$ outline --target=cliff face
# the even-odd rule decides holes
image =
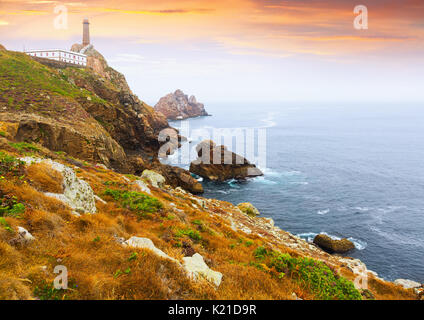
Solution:
[[[154,157],[157,147],[155,136],[160,128],[167,126],[166,120],[128,91],[116,71],[105,69],[105,78],[92,70],[70,68],[58,70],[47,67],[20,53],[1,51],[0,57],[0,299],[300,299],[417,299],[415,291],[381,280],[358,260],[330,255],[316,247],[274,226],[272,219],[252,216],[253,208],[244,204],[238,207],[227,202],[201,198],[183,190],[179,185],[194,192],[200,191],[188,172],[179,168],[161,165]],[[67,266],[70,290],[54,290],[53,282],[57,275],[53,271],[58,264]],[[355,289],[353,282],[362,269],[368,277],[369,290]],[[123,173],[130,172],[137,173],[144,170],[142,177]],[[156,172],[146,172],[143,168],[154,168]]]
[[[171,93],[161,98],[155,106],[155,110],[164,114],[166,118],[173,120],[187,119],[188,118],[208,115],[202,103],[198,103],[194,96],[189,97],[180,90],[176,90],[175,93]]]
[[[0,57],[0,124],[7,126],[11,137],[17,141],[36,142],[54,151],[66,153],[70,156],[95,163],[100,163],[121,172],[140,174],[144,169],[155,168],[170,178],[168,183],[174,186],[180,185],[195,193],[203,191],[196,180],[186,171],[178,172],[167,166],[162,166],[157,157],[161,144],[158,140],[158,133],[163,129],[176,130],[169,127],[166,117],[156,111],[132,93],[123,75],[108,66],[106,61],[100,53],[91,47],[86,52],[89,62],[89,68],[60,67],[56,68],[49,61],[34,60],[24,54],[2,50]],[[78,45],[74,45],[72,49],[77,50]]]

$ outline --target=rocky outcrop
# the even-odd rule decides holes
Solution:
[[[92,214],[98,212],[95,203],[95,196],[93,191],[89,184],[77,177],[75,171],[71,168],[62,164],[48,159],[44,159],[27,157],[20,159],[28,165],[35,163],[39,163],[43,162],[48,164],[52,169],[61,173],[63,177],[63,194],[51,193],[45,193],[47,196],[55,198],[63,202],[74,210],[75,215],[84,214]]]
[[[254,216],[253,217],[260,215],[260,213],[256,207],[255,207],[250,203],[241,203],[237,205],[237,206],[242,212],[250,216]]]
[[[183,264],[185,268],[191,277],[195,279],[203,278],[212,283],[218,287],[221,283],[223,275],[219,272],[210,269],[204,261],[203,257],[200,254],[196,253],[191,257],[183,257]]]
[[[72,156],[92,162],[100,162],[108,166],[124,171],[129,171],[129,166],[127,157],[123,149],[101,126],[94,122],[93,123],[87,122],[78,126],[78,122],[71,124],[51,119],[30,114],[20,115],[3,114],[3,119],[17,123],[17,130],[14,139],[18,141],[37,142],[52,151],[63,151]]]
[[[162,188],[165,183],[166,180],[165,179],[163,176],[156,172],[151,170],[144,170],[141,176],[141,178],[146,180],[153,186],[157,188]]]
[[[200,143],[196,148],[198,154],[198,158],[190,164],[190,168],[189,171],[200,176],[213,181],[223,181],[231,179],[235,179],[240,180],[253,177],[261,176],[264,174],[255,165],[250,163],[247,159],[230,151],[224,146],[218,146],[212,141],[207,140]]]
[[[160,167],[156,167],[155,170],[159,171],[166,179],[169,184],[173,187],[177,187],[179,186],[193,194],[202,194],[204,191],[202,184],[192,177],[189,171],[183,169],[178,167],[174,167],[169,165],[161,165]]]
[[[181,264],[175,259],[171,257],[165,253],[161,250],[157,248],[151,240],[147,238],[142,238],[133,236],[122,244],[125,246],[128,246],[134,248],[138,248],[147,249],[151,251],[155,254],[162,258],[168,259],[179,264]]]
[[[0,43],[0,51],[6,51],[6,48],[2,45]]]
[[[155,110],[162,113],[166,118],[173,120],[180,120],[195,117],[204,116],[208,116],[203,104],[198,102],[194,96],[187,97],[181,90],[177,90],[173,93],[171,93],[161,98],[155,106]]]
[[[345,253],[355,248],[354,243],[347,239],[335,240],[324,234],[319,234],[314,238],[313,242],[321,248],[326,251],[330,253]]]
[[[188,276],[194,280],[204,279],[212,283],[217,287],[221,284],[222,278],[223,275],[220,272],[214,271],[207,266],[203,258],[200,254],[196,253],[191,257],[183,257],[183,265],[176,259],[171,257],[161,250],[157,248],[151,240],[147,238],[133,237],[122,243],[124,246],[128,246],[133,248],[137,248],[146,249],[151,251],[158,256],[162,258],[170,260],[186,270]]]
[[[156,157],[161,144],[158,140],[158,136],[161,131],[169,127],[167,120],[162,114],[157,112],[151,107],[142,101],[135,95],[131,91],[125,79],[124,75],[109,67],[104,57],[92,47],[85,52],[88,57],[88,67],[91,71],[81,72],[75,69],[67,70],[66,76],[68,76],[74,84],[81,88],[94,93],[100,98],[107,102],[106,104],[96,100],[79,99],[79,101],[86,111],[101,124],[108,132],[124,149],[128,153],[137,153],[145,156]],[[78,52],[79,45],[73,45],[72,49]],[[91,64],[90,61],[96,61]]]

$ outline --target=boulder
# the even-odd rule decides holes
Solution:
[[[222,273],[215,271],[211,270],[205,263],[203,258],[200,254],[196,253],[191,257],[183,257],[183,265],[189,274],[189,276],[195,279],[203,278],[212,283],[218,287],[221,283],[222,279]]]
[[[168,165],[162,165],[159,167],[155,167],[155,170],[159,171],[166,179],[168,184],[174,187],[178,187],[179,186],[185,190],[186,190],[193,194],[202,194],[204,191],[202,184],[195,179],[195,178],[191,176],[190,172],[182,168],[172,166]]]
[[[24,241],[29,242],[35,240],[35,237],[24,228],[22,227],[18,227],[18,233],[19,235]]]
[[[134,183],[138,186],[141,191],[148,194],[151,194],[150,188],[147,185],[143,180],[136,180]]]
[[[313,242],[321,248],[326,251],[330,253],[345,253],[355,248],[354,243],[347,239],[335,240],[324,234],[319,234],[314,238]]]
[[[9,240],[9,244],[15,246],[21,246],[26,245],[31,242],[35,240],[35,237],[30,234],[26,229],[22,227],[18,227],[18,229],[17,236]]]
[[[128,246],[134,248],[139,248],[151,250],[152,252],[160,257],[171,260],[176,263],[180,264],[177,260],[169,256],[161,250],[156,247],[155,246],[151,239],[138,237],[133,236],[122,244],[124,244],[124,246]]]
[[[153,186],[157,188],[160,188],[164,186],[166,180],[165,179],[162,175],[152,170],[144,170],[141,176],[141,178],[145,179]]]
[[[214,142],[209,140],[204,140],[196,148],[198,154],[198,158],[190,164],[190,168],[189,171],[200,176],[213,181],[223,181],[233,179],[240,180],[253,177],[261,176],[264,174],[255,165],[250,163],[247,159],[230,151],[224,146],[216,146]]]
[[[180,90],[177,90],[173,93],[171,93],[161,98],[155,106],[155,110],[162,113],[165,117],[171,120],[180,120],[189,118],[193,117],[204,116],[208,116],[203,104],[198,102],[194,96],[189,97]]]
[[[2,45],[0,43],[0,51],[6,51],[6,48]]]
[[[63,177],[63,194],[49,193],[45,193],[46,196],[53,197],[63,202],[78,213],[96,213],[97,209],[95,203],[95,195],[90,185],[77,177],[75,171],[71,168],[57,162],[47,159],[34,158],[30,157],[20,158],[28,165],[35,163],[45,162],[55,170],[61,173]]]
[[[242,211],[242,212],[250,216],[256,216],[260,215],[260,213],[256,207],[255,207],[250,203],[241,203],[236,206]]]

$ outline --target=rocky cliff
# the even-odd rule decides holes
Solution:
[[[261,217],[259,211],[247,202],[238,206],[222,201],[198,197],[179,188],[168,186],[165,178],[153,170],[145,170],[141,176],[123,175],[99,165],[77,162],[34,143],[20,143],[10,139],[4,131],[0,132],[0,299],[26,299],[49,300],[78,299],[275,299],[301,300],[318,299],[419,299],[424,291],[420,284],[404,281],[394,284],[381,279],[358,260],[328,254],[317,247],[275,226],[271,218]],[[69,276],[67,289],[55,289],[52,282],[57,276],[54,271],[57,265],[66,266]],[[358,278],[367,277],[367,289],[362,288]]]
[[[95,163],[100,163],[124,173],[140,173],[147,168],[155,168],[165,173],[169,171],[173,178],[169,183],[174,186],[183,185],[192,192],[199,192],[199,185],[195,179],[189,178],[182,172],[178,175],[168,167],[162,166],[157,157],[161,144],[158,140],[158,134],[164,129],[175,130],[169,127],[167,119],[132,93],[123,75],[108,66],[106,61],[101,54],[91,47],[85,52],[88,56],[89,68],[55,68],[44,65],[21,53],[6,51],[2,51],[0,57],[0,124],[8,128],[9,135],[17,141],[36,142],[56,152],[63,152],[72,157]],[[72,48],[76,50],[76,44]]]
[[[178,120],[202,116],[208,116],[203,104],[198,102],[194,96],[187,97],[181,90],[177,90],[173,93],[171,93],[161,98],[155,106],[155,110],[163,114],[167,118],[171,120]]]
[[[314,245],[276,227],[272,219],[260,216],[260,212],[251,204],[245,202],[237,206],[227,202],[199,197],[178,186],[185,180],[184,187],[196,189],[187,170],[159,165],[153,157],[157,145],[153,138],[160,128],[167,125],[165,120],[119,84],[119,76],[106,79],[92,70],[67,69],[57,70],[45,66],[22,54],[2,50],[0,59],[0,299],[62,300],[67,299],[277,299],[307,300],[312,299],[420,299],[424,289],[421,284],[403,280],[393,283],[382,280],[359,260],[328,254]],[[68,289],[55,289],[53,282],[57,275],[54,271],[58,265],[66,267],[68,274]],[[356,280],[366,276],[368,288],[363,288]]]

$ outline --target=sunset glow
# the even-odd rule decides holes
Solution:
[[[61,46],[68,48],[72,43],[81,41],[81,20],[86,16],[90,19],[94,45],[113,61],[120,61],[117,66],[125,69],[124,56],[129,54],[143,56],[143,64],[154,64],[153,57],[163,57],[157,61],[160,65],[169,64],[171,60],[192,59],[188,68],[195,74],[199,73],[197,63],[203,63],[206,68],[216,69],[219,64],[231,65],[233,75],[246,67],[242,63],[249,63],[253,71],[257,67],[265,72],[266,64],[281,65],[287,63],[287,59],[316,60],[326,64],[330,61],[350,65],[358,63],[362,66],[372,62],[377,64],[388,63],[394,68],[404,63],[402,57],[407,57],[408,63],[402,67],[409,68],[415,73],[417,63],[422,66],[420,58],[424,50],[424,27],[422,20],[424,13],[424,3],[418,0],[398,1],[369,1],[365,4],[369,11],[369,30],[356,30],[353,26],[355,1],[315,1],[311,0],[297,1],[260,0],[210,1],[126,1],[118,4],[114,1],[83,1],[79,2],[43,1],[10,1],[2,1],[0,8],[0,25],[3,44],[15,50],[22,50],[23,46],[32,48]],[[54,8],[59,5],[65,5],[68,11],[68,29],[55,31],[53,24],[55,17]],[[340,71],[340,65],[331,65],[328,70]],[[178,72],[179,68],[174,65],[168,75],[172,77],[173,71]],[[176,53],[164,58],[164,50]],[[119,51],[112,43],[119,43],[120,48],[126,48]],[[131,71],[128,76],[133,83]],[[190,62],[180,61],[185,64]]]

